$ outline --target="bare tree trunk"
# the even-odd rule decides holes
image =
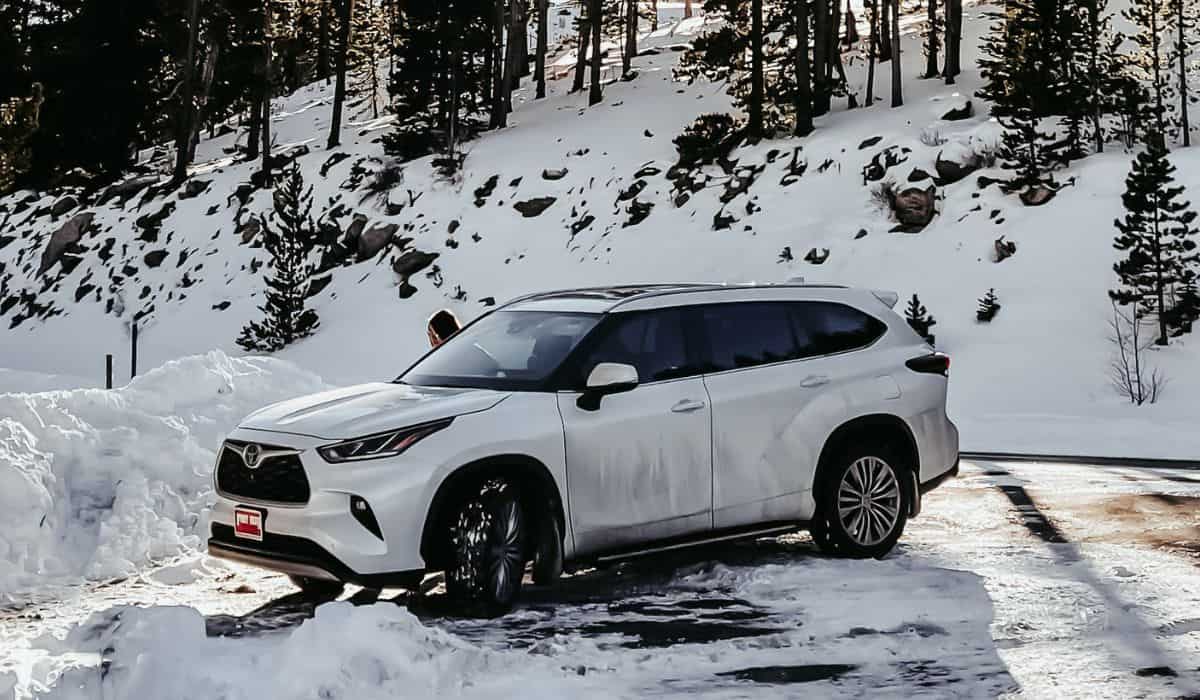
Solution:
[[[749,100],[749,117],[747,131],[752,138],[760,138],[764,132],[763,105],[764,100],[763,13],[763,5],[762,0],[751,0],[750,8],[751,16],[751,90]]]
[[[214,35],[208,38],[204,63],[202,68],[200,92],[197,101],[196,117],[193,122],[193,128],[189,145],[188,162],[194,162],[196,149],[202,125],[207,117],[207,111],[211,88],[215,78],[215,71],[220,52],[222,36]]]
[[[329,136],[327,142],[327,148],[331,149],[340,145],[340,136],[346,89],[346,77],[349,46],[354,7],[354,0],[336,0],[338,4],[338,18],[339,22],[338,33],[336,76],[335,90]]]
[[[507,114],[513,111],[512,100],[512,92],[519,83],[520,65],[524,51],[524,46],[521,28],[525,21],[524,10],[525,0],[516,0],[510,2],[508,15],[509,23],[507,30],[505,42],[505,63],[502,78],[503,105]]]
[[[933,78],[939,76],[938,61],[939,46],[937,4],[939,0],[926,0],[927,8],[928,30],[926,48],[926,70],[923,78]]]
[[[1187,23],[1185,13],[1184,0],[1173,0],[1174,8],[1176,14],[1177,44],[1176,49],[1178,57],[1180,111],[1181,128],[1183,135],[1183,146],[1189,148],[1190,144],[1189,94],[1187,62],[1188,50],[1188,40],[1185,33]]]
[[[842,21],[840,0],[832,0],[832,8],[833,12],[830,24],[831,33],[828,44],[830,53],[827,69],[827,84],[834,85],[834,73],[837,77],[837,84],[845,87],[847,98],[847,109],[854,109],[858,106],[856,94],[849,87],[842,59],[842,53],[840,31]]]
[[[892,8],[891,27],[892,40],[891,45],[892,52],[891,56],[892,64],[892,107],[898,107],[903,105],[902,81],[900,56],[901,50],[899,24],[899,0],[890,0],[894,4]],[[884,0],[886,6],[888,0]]]
[[[263,22],[263,49],[262,64],[264,69],[260,107],[261,129],[260,127],[262,165],[261,169],[263,186],[268,188],[272,187],[272,179],[270,159],[271,153],[271,135],[270,123],[272,92],[272,50],[271,31],[272,11],[271,0],[266,0],[264,5]]]
[[[601,79],[602,57],[601,45],[602,35],[602,0],[590,0],[589,20],[591,27],[592,50],[591,63],[591,77],[589,95],[589,105],[593,105],[602,101]]]
[[[891,14],[892,0],[877,0],[880,4],[880,25],[878,34],[880,47],[880,60],[891,60],[892,52],[891,25]]]
[[[869,25],[868,48],[867,52],[868,70],[865,102],[868,107],[873,106],[875,100],[874,91],[875,84],[876,60],[878,49],[878,37],[877,33],[878,23],[878,0],[865,0],[864,4],[867,13]]]
[[[253,161],[257,159],[260,153],[261,139],[260,135],[262,124],[261,114],[262,110],[261,103],[262,99],[261,94],[256,96],[251,106],[250,122],[248,134],[246,155],[248,161]]]
[[[689,18],[693,17],[694,12],[693,8],[693,4],[692,0],[684,0],[684,18]]]
[[[813,20],[813,54],[814,58],[812,67],[813,81],[813,111],[815,116],[820,116],[827,113],[830,109],[830,91],[827,78],[829,71],[827,64],[829,53],[828,41],[831,34],[829,27],[829,0],[815,0],[815,10]]]
[[[330,3],[334,0],[320,0],[318,23],[317,79],[325,81],[327,85],[331,76],[331,69],[329,53],[330,34],[332,21],[332,9]]]
[[[535,73],[534,77],[536,84],[536,99],[546,98],[546,87],[545,68],[548,40],[548,26],[547,28],[549,0],[537,0],[537,41]]]
[[[493,22],[493,90],[490,123],[490,128],[501,128],[507,125],[507,101],[505,93],[506,83],[508,79],[509,62],[507,58],[508,52],[503,50],[505,45],[505,0],[495,0]]]
[[[794,61],[795,65],[797,87],[794,107],[795,111],[795,123],[793,133],[797,136],[806,136],[813,131],[812,97],[809,52],[809,26],[810,22],[808,6],[808,1],[795,2],[794,32],[797,38]]]
[[[580,18],[576,43],[577,56],[576,67],[571,92],[578,92],[584,89],[586,71],[588,63],[587,59],[591,30],[591,22],[585,18]],[[588,13],[591,11],[591,0],[587,0]]]
[[[845,12],[845,36],[844,40],[847,46],[852,47],[860,41],[861,37],[857,28],[856,19],[849,0],[847,0]]]
[[[516,71],[514,75],[514,87],[519,87],[521,78],[530,76],[529,63],[528,36],[528,0],[520,0],[512,3],[512,9],[514,13],[519,9],[519,20],[516,24],[517,36],[514,44],[517,51]]]
[[[652,14],[651,21],[651,31],[657,31],[659,28],[659,13],[658,0],[651,0],[651,10]]]
[[[189,155],[191,151],[190,146],[195,123],[195,106],[194,102],[195,66],[199,28],[199,8],[200,0],[189,0],[187,47],[185,53],[182,75],[182,92],[177,120],[176,137],[176,158],[173,177],[176,181],[183,181],[187,176],[187,167],[190,162]]]
[[[946,55],[944,65],[944,73],[947,84],[954,84],[956,76],[961,72],[961,43],[963,15],[962,0],[947,0],[946,15]]]
[[[637,0],[626,0],[625,43],[622,58],[622,71],[624,76],[628,76],[632,66],[632,58],[637,54],[638,22]]]

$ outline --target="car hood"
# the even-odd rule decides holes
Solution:
[[[421,387],[390,383],[371,383],[347,387],[280,402],[254,412],[241,423],[242,428],[289,433],[331,440],[349,439],[446,418],[490,409],[507,397],[509,393],[485,389]]]

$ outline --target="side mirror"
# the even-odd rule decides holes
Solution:
[[[586,388],[576,404],[583,410],[593,411],[599,408],[601,398],[605,395],[626,392],[635,388],[639,382],[639,377],[636,368],[631,365],[619,363],[598,363],[589,375],[586,382]]]

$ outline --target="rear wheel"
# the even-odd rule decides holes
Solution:
[[[490,615],[503,613],[510,608],[519,593],[524,573],[527,534],[524,515],[516,487],[503,480],[494,479],[484,483],[476,495],[466,498],[451,523],[449,542],[452,549],[452,560],[446,571],[446,587],[449,596],[466,607],[468,612]]]
[[[861,558],[881,558],[891,551],[902,534],[907,520],[909,499],[904,480],[905,474],[898,458],[889,450],[882,447],[856,446],[844,451],[818,485],[818,512],[811,529],[814,541],[823,552],[834,555]]]
[[[344,584],[339,581],[293,575],[289,575],[289,579],[305,596],[320,599],[332,599],[340,595],[344,588]]]

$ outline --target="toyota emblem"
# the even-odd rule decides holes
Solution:
[[[248,444],[243,451],[243,460],[247,468],[252,469],[256,469],[260,464],[262,453],[262,448],[256,444]]]

